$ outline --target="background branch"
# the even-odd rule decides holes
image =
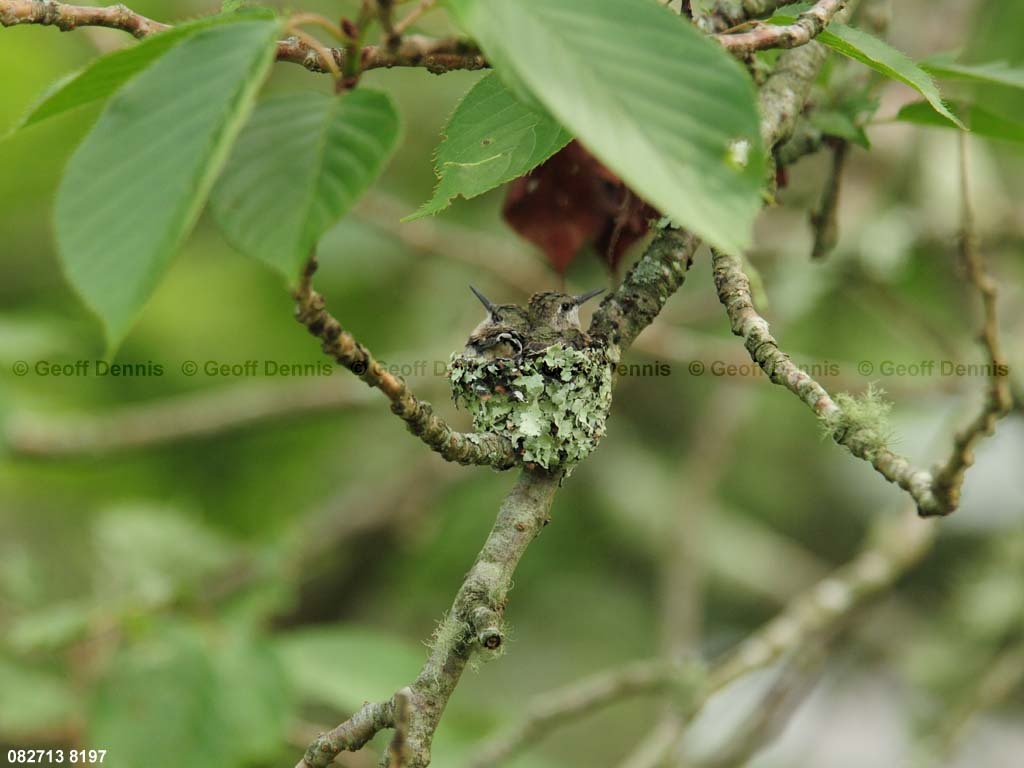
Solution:
[[[974,462],[973,451],[978,442],[993,432],[997,421],[1010,412],[1013,402],[1009,380],[1009,364],[1001,348],[997,308],[998,296],[997,283],[987,271],[979,250],[971,201],[967,157],[967,134],[960,131],[958,144],[961,194],[961,217],[960,256],[969,283],[976,291],[982,302],[983,320],[978,337],[985,353],[990,370],[988,379],[989,385],[981,410],[972,422],[955,436],[953,452],[947,461],[938,470],[934,478],[935,493],[940,502],[940,513],[951,512],[957,508],[966,471]]]
[[[597,674],[539,697],[529,708],[526,717],[520,722],[481,745],[463,768],[489,768],[508,760],[528,745],[534,744],[550,731],[579,717],[592,714],[625,698],[669,691],[682,701],[689,700],[697,691],[700,681],[695,665],[685,666],[666,660],[659,659],[638,662]]]
[[[681,703],[685,722],[691,721],[713,695],[741,677],[769,666],[789,654],[796,656],[806,653],[826,636],[835,632],[854,611],[888,588],[929,550],[934,540],[935,524],[908,513],[897,520],[882,519],[877,523],[860,554],[794,598],[778,616],[763,626],[707,670],[695,694]],[[540,697],[524,721],[484,745],[479,753],[489,756],[492,764],[513,753],[541,731],[577,720],[612,702],[665,689],[679,676],[679,667],[660,660],[634,663],[555,690]],[[665,756],[659,755],[649,765],[657,765]],[[629,685],[615,683],[621,680],[630,680]],[[473,768],[485,763],[472,763]]]
[[[103,455],[147,448],[184,440],[206,438],[261,423],[319,413],[363,407],[372,401],[366,392],[341,385],[329,376],[324,380],[286,384],[235,386],[175,396],[158,401],[127,405],[91,417],[71,416],[58,420],[53,417],[42,418],[23,414],[13,416],[5,428],[5,443],[14,455],[39,459],[63,459]]]

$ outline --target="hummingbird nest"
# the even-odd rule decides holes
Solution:
[[[505,436],[513,443],[524,464],[535,464],[548,469],[561,468],[568,476],[574,466],[594,449],[605,432],[605,425],[611,402],[611,376],[613,363],[603,345],[592,345],[579,349],[559,342],[544,349],[513,358],[488,359],[454,354],[449,367],[449,376],[456,405],[462,403],[472,412],[474,428],[479,432],[491,432]]]

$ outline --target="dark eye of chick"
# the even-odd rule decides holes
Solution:
[[[564,302],[566,303],[562,303],[561,308],[562,311],[566,312],[570,311],[573,307],[574,306],[573,304],[569,302]]]
[[[492,314],[492,320],[495,322],[502,322],[502,317],[498,314],[494,313],[496,314]]]

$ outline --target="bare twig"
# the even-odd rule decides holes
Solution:
[[[785,654],[796,650],[835,627],[858,607],[893,584],[896,579],[916,563],[931,547],[935,534],[935,523],[918,519],[908,513],[895,520],[881,519],[869,537],[869,543],[856,558],[793,600],[778,616],[745,640],[733,651],[710,670],[708,677],[708,692],[717,691],[750,672],[769,666]]]
[[[394,25],[394,31],[397,35],[401,36],[426,13],[435,7],[437,0],[420,0],[416,7]]]
[[[799,654],[795,654],[785,665],[773,682],[752,708],[750,714],[719,752],[699,763],[697,768],[740,768],[747,765],[753,757],[777,739],[797,710],[814,688],[823,671],[826,643],[820,642]]]
[[[882,519],[876,525],[862,551],[852,560],[793,599],[777,617],[763,626],[708,669],[695,693],[684,700],[684,721],[690,722],[713,695],[741,677],[774,664],[788,654],[799,655],[839,629],[854,611],[887,589],[928,551],[934,539],[935,524],[908,514],[896,520]],[[524,721],[486,743],[479,753],[487,756],[488,762],[471,763],[473,767],[496,764],[514,753],[538,734],[588,715],[610,702],[671,688],[679,682],[679,667],[660,660],[636,662],[620,669],[609,671],[542,696]],[[627,686],[607,685],[632,671],[643,670]],[[600,695],[580,695],[598,690]],[[694,689],[683,687],[684,692],[691,693]]]
[[[354,62],[352,48],[323,46],[309,40],[307,36],[294,36],[278,43],[276,60],[297,63],[314,72],[332,72],[336,69],[345,73],[380,68],[403,67],[422,67],[433,73],[487,68],[490,64],[473,44],[456,38],[431,38],[420,36],[403,36],[406,29],[434,4],[428,0],[423,0],[419,7],[398,23],[392,23],[392,0],[380,0],[381,19],[384,24],[385,44],[380,46],[365,46],[359,49],[359,62]],[[123,30],[140,39],[171,27],[166,24],[150,19],[120,4],[106,7],[79,6],[48,0],[0,0],[0,24],[6,27],[21,24],[53,25],[66,32],[82,27],[99,26]],[[755,50],[774,47],[789,48],[805,44],[821,31],[842,4],[842,0],[819,0],[815,7],[803,14],[795,24],[786,26],[766,26],[747,33],[715,36],[725,48],[739,55],[746,55]]]
[[[755,24],[753,30],[731,34],[723,33],[715,35],[715,39],[734,55],[745,55],[755,51],[773,48],[794,48],[805,45],[824,30],[836,15],[846,5],[846,0],[819,0],[811,8],[801,14],[793,24],[783,25]]]
[[[821,260],[833,250],[838,242],[839,233],[838,222],[838,208],[842,175],[849,149],[849,143],[844,140],[838,140],[833,147],[832,163],[820,204],[818,209],[809,215],[813,231],[812,259]]]
[[[846,409],[840,406],[816,380],[796,366],[781,349],[769,330],[768,323],[755,309],[750,292],[749,280],[743,270],[741,259],[713,250],[713,273],[719,297],[729,316],[733,333],[741,337],[750,356],[765,372],[773,383],[783,386],[802,400],[826,426],[835,441],[857,457],[869,462],[883,477],[907,491],[915,501],[921,516],[951,513],[955,508],[955,497],[937,494],[939,487],[930,472],[913,466],[908,460],[886,447],[884,436],[879,434],[878,424],[866,419],[859,421]]]
[[[232,387],[172,397],[156,402],[127,405],[102,415],[42,420],[25,416],[14,416],[6,427],[6,445],[16,455],[41,459],[64,459],[79,456],[97,456],[152,447],[178,441],[208,437],[259,423],[305,415],[365,406],[370,400],[364,393],[341,385],[334,379],[299,384]]]
[[[377,16],[382,31],[386,46],[390,50],[396,46],[401,36],[396,32],[394,18],[394,10],[395,0],[376,0]]]
[[[122,4],[100,7],[68,5],[50,0],[3,0],[0,4],[0,24],[6,27],[21,24],[53,25],[64,31],[71,31],[80,27],[95,26],[117,29],[128,32],[139,39],[160,31],[169,29],[170,25],[158,22],[134,12]]]
[[[953,756],[957,746],[967,730],[971,720],[979,713],[997,706],[1014,693],[1024,682],[1024,642],[1015,642],[998,652],[981,675],[976,684],[960,702],[951,709],[944,723],[939,726],[937,750],[943,763]]]
[[[474,750],[473,756],[463,768],[491,768],[510,758],[528,745],[534,744],[547,733],[563,724],[594,713],[621,700],[635,696],[670,691],[682,702],[692,698],[700,684],[700,677],[694,665],[686,666],[659,659],[632,663],[623,667],[599,673],[543,695],[532,704],[524,720],[489,740]]]
[[[714,500],[716,487],[725,469],[731,466],[729,459],[737,432],[746,421],[752,400],[736,393],[730,386],[717,387],[710,404],[693,429],[695,449],[681,467],[674,482],[678,483],[677,495],[682,501],[666,537],[667,548],[663,555],[661,592],[660,596],[663,628],[662,648],[666,657],[679,663],[699,655],[703,608],[701,590],[709,559],[705,554],[709,546],[709,519],[720,519]],[[661,757],[681,735],[686,725],[685,713],[678,699],[667,695],[663,714],[654,727],[639,740],[638,745],[622,764],[622,768],[654,767],[661,761]]]
[[[134,12],[121,4],[105,7],[79,6],[47,0],[0,0],[0,25],[7,27],[23,24],[52,25],[66,32],[83,27],[98,26],[122,30],[140,39],[172,27]],[[397,67],[422,67],[433,73],[481,69],[488,66],[479,49],[465,41],[454,38],[437,39],[420,36],[406,36],[396,47],[366,45],[360,50],[361,70]],[[310,45],[308,40],[292,37],[277,43],[277,60],[299,64],[313,72],[332,72],[329,59],[333,59],[334,67],[347,72],[351,57],[345,48]]]
[[[395,704],[393,700],[374,703],[367,702],[351,717],[327,733],[321,733],[316,740],[308,749],[304,757],[295,768],[314,766],[318,768],[329,765],[341,751],[358,751],[379,732],[394,725]]]
[[[997,284],[987,270],[979,250],[974,228],[967,165],[967,135],[962,131],[959,136],[959,149],[962,213],[960,245],[961,258],[969,284],[976,290],[981,300],[983,311],[983,323],[978,337],[986,354],[989,368],[989,388],[981,411],[967,427],[955,435],[953,455],[937,470],[934,483],[936,495],[940,502],[936,514],[947,514],[957,508],[966,471],[974,462],[974,449],[979,441],[993,432],[997,421],[1009,413],[1013,405],[1009,381],[1009,365],[1001,349],[997,308],[998,295]]]
[[[360,377],[365,383],[382,391],[390,399],[392,412],[405,421],[411,432],[447,460],[463,464],[489,465],[499,469],[508,469],[516,463],[517,457],[511,442],[496,434],[458,433],[434,413],[431,404],[417,399],[403,379],[389,372],[327,311],[323,297],[312,288],[311,280],[316,268],[316,258],[311,258],[299,287],[295,292],[297,320],[320,340],[325,354]]]

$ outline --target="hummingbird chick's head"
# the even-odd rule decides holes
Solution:
[[[470,285],[471,290],[487,310],[487,316],[478,326],[474,333],[480,332],[492,327],[506,327],[517,330],[525,330],[528,326],[528,316],[526,310],[516,304],[494,304],[478,290],[474,286]]]
[[[583,303],[605,291],[601,288],[578,295],[572,295],[550,291],[534,294],[531,298],[529,304],[529,314],[532,328],[546,327],[558,332],[580,328],[579,308]]]

